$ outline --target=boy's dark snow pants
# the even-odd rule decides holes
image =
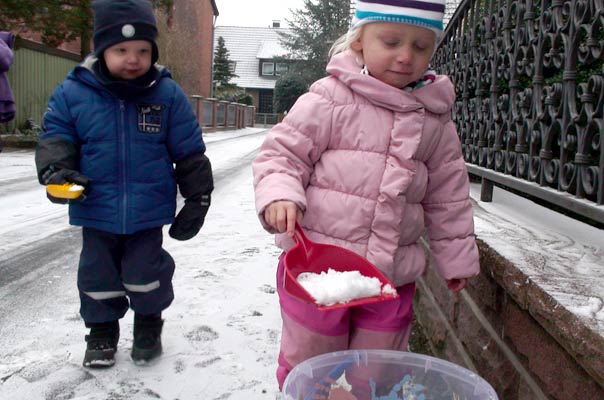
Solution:
[[[131,234],[115,234],[91,228],[83,227],[83,240],[78,273],[78,286],[81,304],[80,313],[86,323],[97,323],[117,320],[123,317],[130,306],[136,313],[146,315],[158,314],[170,305],[174,297],[171,282],[175,267],[174,259],[162,248],[163,233],[161,227],[141,231]]]

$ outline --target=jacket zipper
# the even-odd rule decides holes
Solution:
[[[121,178],[121,190],[123,194],[122,201],[122,223],[121,230],[124,235],[126,232],[127,210],[128,197],[127,186],[127,167],[128,163],[127,156],[127,142],[125,124],[125,104],[124,100],[119,100],[120,112],[120,122],[119,137],[118,139],[121,144],[121,171],[122,169]]]

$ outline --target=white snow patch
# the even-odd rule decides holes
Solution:
[[[382,294],[382,284],[378,278],[365,276],[358,271],[337,271],[329,267],[328,270],[320,273],[305,272],[298,275],[297,280],[304,289],[314,298],[316,303],[320,305],[333,305],[339,303],[346,303],[352,300],[376,296]]]
[[[527,199],[513,194],[494,186],[493,201],[489,203],[479,201],[480,197],[480,184],[471,184],[471,197],[475,200],[474,213],[475,231],[478,237],[524,272],[531,282],[539,286],[566,309],[577,315],[586,325],[604,337],[604,313],[598,305],[604,303],[604,233],[602,230],[586,224],[541,206]]]

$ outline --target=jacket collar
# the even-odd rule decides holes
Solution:
[[[89,54],[68,76],[68,78],[80,81],[93,87],[109,91],[121,98],[136,96],[150,88],[155,87],[162,78],[171,76],[170,72],[164,67],[158,64],[154,64],[146,75],[152,78],[146,78],[140,82],[134,81],[121,81],[108,79],[105,74],[103,74],[100,60],[93,54]]]
[[[349,87],[355,92],[365,97],[374,104],[399,112],[408,112],[421,108],[425,108],[432,113],[441,114],[451,111],[455,98],[455,93],[453,85],[448,77],[443,75],[437,75],[435,80],[430,84],[409,92],[395,88],[369,75],[362,73],[362,68],[357,61],[356,55],[351,50],[334,55],[327,66],[327,72]]]

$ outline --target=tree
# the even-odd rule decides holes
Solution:
[[[81,56],[85,56],[90,50],[90,41],[92,29],[92,19],[91,0],[66,0],[62,1],[50,0],[0,0],[0,25],[6,29],[25,28],[29,31],[40,33],[42,41],[52,47],[56,47],[65,42],[81,39]]]
[[[93,27],[92,0],[0,0],[0,26],[8,30],[25,28],[29,31],[40,33],[43,43],[56,48],[63,43],[79,39],[81,44],[80,53],[82,59],[89,53]],[[150,0],[154,7],[159,8],[171,9],[174,0]]]
[[[232,92],[237,86],[229,82],[231,79],[238,76],[230,68],[232,62],[229,58],[229,52],[225,44],[224,38],[221,35],[218,39],[218,44],[214,54],[214,59],[213,78],[216,83],[217,92],[224,93]]]
[[[305,80],[298,74],[294,74],[290,73],[281,77],[275,84],[274,93],[274,110],[278,113],[289,111],[294,104],[298,97],[308,90],[308,86]]]
[[[292,67],[309,83],[325,76],[325,69],[328,59],[328,53],[335,40],[347,32],[349,26],[351,13],[351,0],[304,0],[304,8],[291,13],[294,18],[286,20],[291,29],[291,33],[281,33],[281,42],[289,52],[288,57],[296,60]]]

